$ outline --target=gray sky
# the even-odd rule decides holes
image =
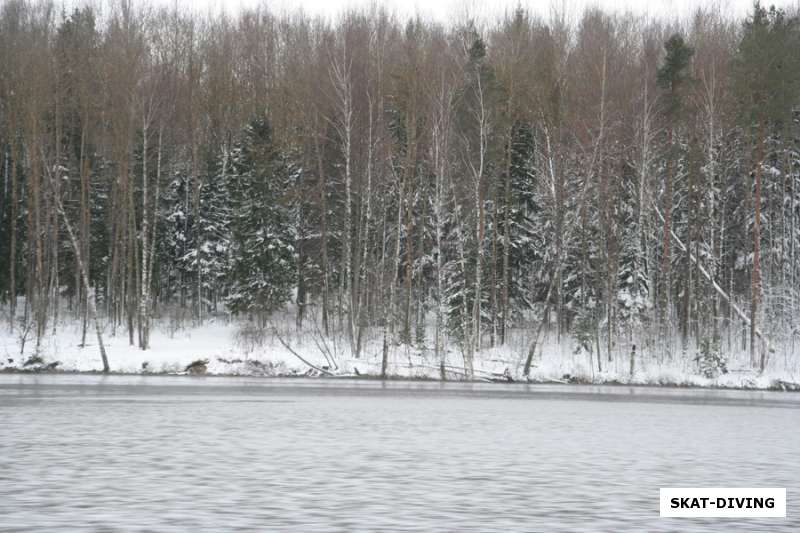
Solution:
[[[698,5],[723,5],[726,11],[739,16],[744,16],[752,5],[752,0],[487,0],[285,0],[148,0],[157,4],[172,5],[177,1],[179,5],[205,11],[209,9],[214,13],[223,7],[230,12],[236,12],[241,6],[252,7],[263,3],[278,11],[300,7],[310,14],[321,14],[327,16],[334,16],[347,6],[365,6],[375,3],[381,4],[403,16],[418,14],[434,18],[442,22],[452,21],[454,17],[462,16],[468,11],[474,15],[491,16],[513,8],[519,4],[541,13],[546,13],[554,6],[565,6],[568,13],[578,14],[587,6],[596,5],[608,10],[629,10],[636,13],[657,16],[687,15]],[[784,7],[796,4],[797,0],[761,0],[766,5],[773,4]]]

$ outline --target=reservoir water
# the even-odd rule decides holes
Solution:
[[[545,385],[159,376],[36,375],[0,374],[0,531],[228,531],[232,530],[311,531],[796,531],[800,530],[800,393]],[[787,487],[787,519],[660,519],[658,508],[659,487]]]

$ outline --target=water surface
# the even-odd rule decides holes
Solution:
[[[319,531],[651,531],[798,530],[800,482],[800,395],[792,393],[610,387],[324,380],[67,375],[0,375],[0,531],[220,531],[237,529]],[[787,519],[661,519],[658,515],[658,488],[668,486],[740,486],[787,487]]]

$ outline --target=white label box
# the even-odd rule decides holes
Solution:
[[[759,518],[763,517],[786,518],[786,488],[676,488],[660,488],[660,517],[718,517]]]

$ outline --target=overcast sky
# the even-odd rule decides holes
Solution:
[[[309,14],[321,14],[327,16],[334,16],[344,8],[350,6],[363,6],[375,3],[381,4],[403,16],[418,14],[434,18],[442,22],[446,22],[465,13],[467,8],[474,15],[491,16],[513,8],[520,4],[540,13],[546,13],[554,6],[564,5],[568,12],[579,13],[588,5],[596,5],[608,10],[629,10],[639,14],[647,14],[655,16],[664,16],[687,15],[695,6],[718,4],[725,6],[725,10],[737,16],[743,16],[750,10],[753,0],[492,0],[291,0],[145,0],[156,4],[173,5],[176,1],[179,5],[205,11],[209,9],[214,13],[222,7],[232,13],[244,6],[250,7],[265,3],[276,11],[301,7]],[[766,5],[773,4],[784,7],[796,4],[798,0],[761,0]]]

